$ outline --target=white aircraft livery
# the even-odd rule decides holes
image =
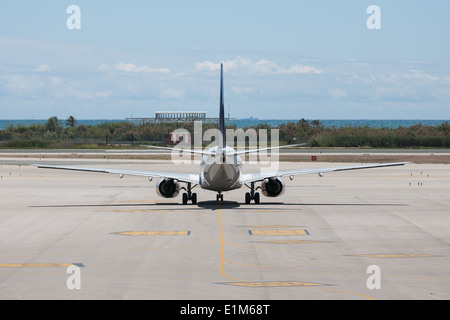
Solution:
[[[303,169],[284,171],[277,171],[269,173],[257,173],[243,174],[240,155],[269,150],[297,146],[293,145],[237,151],[226,145],[226,135],[224,111],[223,65],[221,65],[220,96],[220,107],[218,128],[219,132],[218,145],[207,150],[201,150],[158,147],[151,147],[160,149],[201,154],[202,156],[200,173],[185,174],[179,173],[138,171],[132,170],[109,169],[51,165],[35,164],[38,168],[69,170],[93,172],[125,175],[144,176],[150,179],[159,178],[156,188],[157,195],[166,198],[173,198],[178,196],[181,190],[185,191],[182,195],[182,204],[190,203],[197,204],[197,194],[191,191],[198,186],[203,189],[215,192],[217,201],[223,201],[223,192],[238,189],[245,185],[251,190],[245,194],[245,203],[260,203],[260,194],[256,192],[259,188],[265,197],[278,197],[284,193],[286,187],[281,177],[288,177],[293,178],[293,176],[317,173],[321,175],[326,172],[331,172],[405,165],[410,162],[402,162],[360,165],[311,169]],[[181,187],[180,183],[185,183],[186,187]],[[261,183],[257,188],[255,183]]]

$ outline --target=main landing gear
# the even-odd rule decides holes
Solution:
[[[253,199],[256,205],[260,203],[260,194],[257,192],[254,191],[261,187],[259,187],[255,189],[255,184],[256,183],[252,182],[250,187],[250,192],[247,192],[245,195],[245,202],[246,204],[250,204]]]
[[[195,186],[193,188],[191,183],[188,183],[187,185],[187,189],[185,188],[181,188],[187,191],[187,193],[183,193],[182,196],[182,202],[184,205],[188,203],[188,201],[191,201],[192,204],[197,204],[197,195],[196,193],[192,193],[192,191],[191,191]]]

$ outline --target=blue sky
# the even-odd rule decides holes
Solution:
[[[450,2],[445,0],[423,1],[365,1],[361,0],[275,1],[254,0],[236,1],[104,1],[58,0],[30,1],[16,0],[0,5],[0,119],[45,119],[56,114],[61,119],[72,115],[79,119],[119,119],[129,117],[152,117],[155,111],[168,110],[207,111],[209,116],[217,116],[219,95],[219,62],[225,64],[225,97],[232,117],[243,118],[252,116],[264,119],[450,119],[450,24],[448,20]],[[66,25],[68,6],[74,4],[81,8],[81,30],[69,30]],[[368,30],[366,20],[371,16],[365,11],[372,4],[381,8],[381,30]]]

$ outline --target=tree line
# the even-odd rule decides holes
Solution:
[[[310,122],[302,119],[296,123],[283,124],[278,127],[280,131],[280,140],[283,140],[287,143],[294,143],[296,140],[306,142],[309,147],[345,147],[392,148],[446,148],[450,147],[450,128],[447,121],[437,126],[424,126],[420,124],[407,127],[400,126],[396,128],[375,128],[367,126],[347,127],[325,127],[317,120]]]
[[[80,124],[72,115],[63,121],[55,116],[48,119],[45,124],[17,125],[10,125],[0,132],[0,147],[5,148],[68,148],[76,146],[101,147],[106,145],[121,144],[137,144],[144,143],[161,144],[168,143],[164,138],[180,127],[194,134],[194,123],[186,123],[135,124],[127,121],[119,122],[106,122],[95,125]],[[261,130],[266,129],[270,133],[270,129],[279,129],[280,145],[285,144],[306,143],[306,147],[389,148],[450,148],[449,123],[445,122],[437,126],[424,126],[420,124],[408,127],[388,128],[375,128],[367,126],[349,127],[326,127],[318,120],[308,121],[303,118],[296,122],[290,122],[274,127],[264,124],[243,128],[244,132],[249,129]],[[216,128],[216,124],[202,124],[203,133],[210,128]],[[226,128],[233,129],[238,129],[233,125]]]

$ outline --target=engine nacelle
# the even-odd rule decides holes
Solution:
[[[278,178],[271,178],[263,180],[261,187],[262,194],[267,197],[276,197],[280,196],[284,193],[285,189],[285,185],[283,180],[277,177]]]
[[[160,197],[169,198],[173,198],[177,196],[178,196],[180,189],[180,185],[177,181],[173,179],[161,178],[158,182],[156,187],[156,191],[157,193]]]

